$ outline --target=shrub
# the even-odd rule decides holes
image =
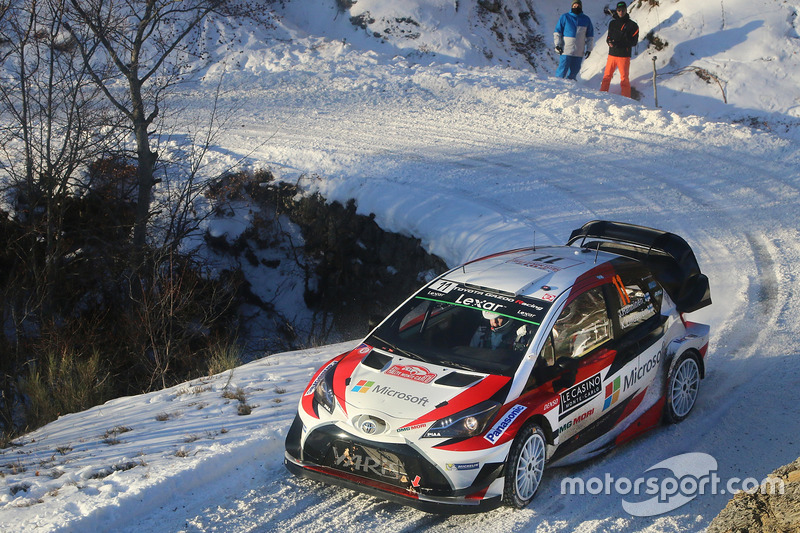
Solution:
[[[655,34],[653,30],[652,30],[646,34],[644,39],[648,41],[648,49],[651,45],[656,51],[660,51],[667,47],[669,44],[668,42],[663,40]]]
[[[236,344],[232,342],[225,344],[219,344],[211,347],[208,351],[208,376],[215,375],[235,368],[242,364],[242,352],[240,347]]]
[[[112,388],[107,370],[103,367],[101,355],[96,350],[87,356],[78,353],[69,349],[65,349],[59,353],[51,350],[40,364],[32,363],[27,377],[21,381],[21,389],[27,398],[26,413],[28,425],[37,427],[56,419],[60,415],[84,410],[110,399],[112,395]]]

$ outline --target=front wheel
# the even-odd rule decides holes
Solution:
[[[665,410],[665,419],[671,423],[678,423],[687,417],[695,404],[699,388],[700,376],[699,365],[694,355],[690,353],[684,353],[678,360],[669,376],[667,386],[667,394]]]
[[[519,508],[527,506],[533,498],[539,486],[543,474],[546,457],[546,443],[544,433],[538,425],[530,424],[524,428],[517,436],[512,446],[506,461],[505,470],[504,503]]]

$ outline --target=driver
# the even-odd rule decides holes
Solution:
[[[513,349],[516,338],[512,326],[514,321],[497,313],[486,311],[482,312],[483,317],[489,323],[480,326],[473,336],[469,346],[473,347],[486,348],[494,350],[500,348]]]

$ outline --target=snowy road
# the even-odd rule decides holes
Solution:
[[[797,287],[800,253],[797,208],[800,203],[800,181],[797,143],[758,130],[640,107],[627,100],[503,70],[475,72],[449,65],[427,70],[400,64],[359,66],[356,57],[352,73],[337,72],[339,86],[293,72],[290,83],[265,76],[263,86],[228,95],[240,102],[268,102],[267,107],[242,107],[241,128],[226,134],[223,153],[249,154],[254,166],[268,162],[289,180],[305,175],[304,183],[334,200],[356,199],[362,213],[374,212],[383,227],[417,235],[430,250],[452,263],[530,242],[563,243],[571,230],[594,218],[626,221],[666,229],[684,236],[694,247],[702,268],[711,278],[714,305],[694,318],[711,323],[713,335],[707,374],[695,413],[680,426],[664,427],[600,459],[581,466],[549,470],[533,506],[520,512],[501,509],[479,516],[442,518],[428,515],[356,493],[296,479],[282,469],[279,454],[258,460],[266,470],[215,503],[186,509],[186,530],[208,530],[403,531],[423,530],[680,531],[704,527],[731,495],[705,495],[665,516],[635,519],[622,511],[619,495],[567,496],[559,494],[562,476],[602,477],[607,473],[634,478],[662,459],[690,451],[708,452],[718,460],[720,477],[762,476],[799,455],[800,421],[793,406],[800,383]]]

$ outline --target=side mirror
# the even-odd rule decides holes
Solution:
[[[561,376],[553,382],[554,391],[557,392],[575,384],[577,374],[578,360],[567,357],[561,357],[556,360],[556,366],[562,370]]]
[[[556,364],[559,368],[570,371],[574,373],[577,369],[579,363],[577,359],[570,358],[570,357],[563,356],[556,359]]]

